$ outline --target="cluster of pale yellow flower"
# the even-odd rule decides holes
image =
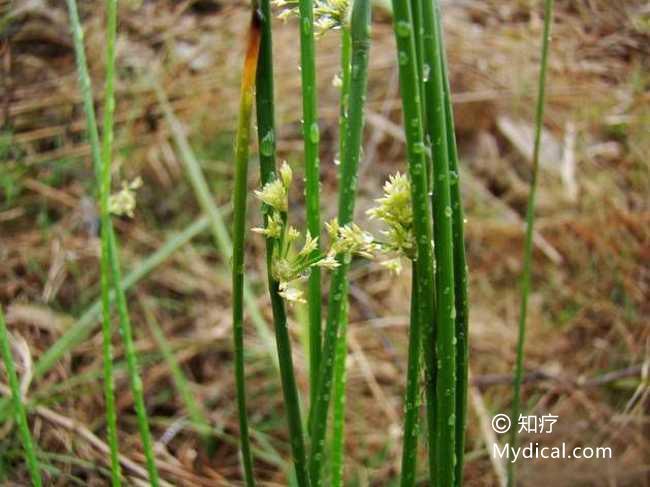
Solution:
[[[272,277],[278,281],[281,295],[289,302],[304,302],[303,294],[297,284],[309,275],[310,269],[315,266],[331,269],[338,267],[342,259],[348,259],[353,255],[371,259],[380,253],[393,256],[381,264],[397,274],[401,271],[401,257],[414,258],[414,242],[412,228],[412,214],[410,194],[410,184],[407,177],[398,173],[390,177],[384,187],[384,195],[375,201],[379,204],[367,212],[370,218],[380,220],[388,227],[382,234],[386,238],[380,242],[371,234],[353,223],[340,226],[336,218],[325,225],[330,239],[330,248],[325,252],[315,252],[318,247],[318,237],[314,237],[307,232],[301,249],[297,251],[293,248],[296,241],[300,239],[301,233],[288,223],[288,198],[293,176],[291,168],[285,161],[279,170],[279,177],[268,183],[260,190],[255,192],[256,197],[271,209],[267,214],[265,226],[261,228],[252,228],[254,232],[262,234],[273,241],[274,245],[271,262]]]
[[[320,36],[330,30],[335,30],[339,29],[349,21],[350,7],[350,0],[315,0],[313,9],[314,13],[314,19],[315,35]],[[298,0],[273,0],[273,5],[282,10],[278,16],[281,20],[286,20],[292,16],[299,17],[299,13]]]

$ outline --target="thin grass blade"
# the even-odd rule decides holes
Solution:
[[[13,358],[4,316],[2,309],[0,309],[0,348],[11,392],[11,397],[19,432],[23,446],[25,458],[30,476],[33,486],[38,487],[43,486],[39,463],[37,459],[33,441],[29,426],[14,362]]]
[[[242,75],[240,98],[239,119],[235,142],[235,177],[233,201],[234,214],[233,227],[232,286],[233,331],[235,362],[235,374],[239,420],[241,454],[246,486],[251,487],[255,485],[252,460],[246,403],[244,352],[244,265],[246,222],[247,184],[251,120],[255,82],[261,37],[259,13],[253,8],[248,36],[247,47]]]
[[[109,207],[109,200],[111,188],[111,164],[112,158],[113,124],[115,105],[114,95],[115,63],[115,48],[117,24],[117,0],[106,0],[106,74],[104,96],[104,117],[102,139],[102,162],[100,172],[97,176],[97,183],[99,187],[99,201],[101,225],[101,258],[100,263],[101,285],[101,297],[103,314],[102,325],[102,340],[104,379],[104,395],[106,407],[107,437],[110,451],[111,479],[113,487],[119,487],[121,483],[121,469],[119,460],[113,367],[112,336],[110,293],[113,283],[111,278],[110,229],[112,225]]]
[[[542,42],[538,91],[535,120],[535,135],[533,153],[532,175],[527,209],[523,264],[523,272],[521,284],[521,297],[520,312],[514,381],[514,393],[511,417],[512,424],[517,425],[521,407],[521,386],[523,378],[524,360],[524,350],[526,334],[526,325],[528,302],[531,284],[533,233],[541,140],[545,103],[545,94],[549,47],[551,39],[551,30],[554,0],[545,0],[543,38]],[[514,462],[508,462],[508,487],[516,486],[516,468]],[[518,439],[517,428],[512,428],[510,435],[510,448],[517,448]]]

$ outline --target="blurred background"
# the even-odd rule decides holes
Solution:
[[[527,460],[518,462],[519,478],[523,486],[650,486],[649,311],[650,4],[642,0],[557,0],[551,51],[526,356],[524,406],[530,414],[560,416],[551,435],[524,435],[523,441],[548,446],[610,446],[612,460]],[[115,218],[125,272],[138,277],[129,290],[129,305],[141,359],[144,388],[163,477],[173,485],[239,485],[236,407],[233,396],[229,264],[212,240],[196,194],[186,175],[186,159],[196,156],[227,225],[233,176],[232,149],[248,4],[229,0],[124,0],[120,2],[114,189],[141,176],[134,218]],[[92,308],[99,295],[98,212],[94,202],[93,175],[65,2],[50,0],[3,0],[0,23],[0,297],[15,344],[23,390],[32,403],[32,429],[49,473],[48,485],[108,485],[101,377],[101,338]],[[533,123],[542,25],[542,1],[535,0],[442,1],[458,140],[462,158],[461,179],[467,219],[466,240],[470,271],[471,383],[465,483],[469,486],[500,485],[504,467],[492,458],[491,416],[510,410],[523,248],[523,225],[531,164]],[[396,278],[374,262],[356,262],[351,270],[346,473],[349,485],[396,486],[400,458],[402,399],[405,376],[410,276],[407,270]],[[357,222],[368,227],[365,213],[389,174],[407,169],[390,13],[380,4],[375,7],[363,162],[360,168]],[[279,379],[269,355],[274,347],[250,324],[247,335],[249,408],[256,451],[256,472],[267,485],[287,485],[289,451]],[[301,109],[297,23],[274,23],[278,158],[288,160],[300,180],[291,197],[291,221],[297,227],[303,223]],[[320,103],[322,206],[324,220],[336,214],[338,92],[332,81],[339,68],[339,34],[331,31],[317,41]],[[131,466],[124,470],[135,486],[143,462],[120,339],[115,337],[120,445]],[[78,1],[100,121],[104,57],[104,13],[102,1]],[[159,329],[218,435],[210,456],[191,424],[170,372],[170,357],[163,355]],[[27,485],[28,478],[15,428],[6,422],[0,429],[0,484]],[[263,240],[249,233],[247,275],[264,321],[270,325]],[[45,375],[32,380],[34,365],[59,337],[76,325],[92,332],[79,346],[67,351]],[[308,398],[304,308],[296,306],[291,313],[295,365],[303,398]],[[258,203],[250,198],[250,227],[260,224]],[[249,188],[259,186],[256,156],[252,156]]]

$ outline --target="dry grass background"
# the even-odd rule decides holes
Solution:
[[[613,460],[527,461],[519,463],[521,485],[650,486],[648,370],[650,359],[648,156],[650,152],[650,8],[641,0],[558,0],[551,56],[549,89],[527,354],[526,409],[536,414],[559,414],[554,435],[528,438],[549,445],[612,446]],[[29,382],[30,366],[99,295],[97,213],[92,198],[92,172],[64,3],[51,0],[4,1],[0,24],[0,121],[0,295],[14,338],[28,397],[37,405],[31,414],[33,432],[50,468],[49,485],[106,485],[99,333],[68,354],[44,378]],[[541,25],[541,3],[531,0],[443,2],[459,141],[463,158],[463,192],[467,208],[467,243],[470,263],[472,403],[470,413],[466,486],[498,485],[498,473],[484,444],[491,441],[482,425],[493,413],[510,411],[509,375],[514,361],[523,229]],[[228,207],[232,174],[232,143],[246,4],[227,0],[123,0],[120,7],[116,128],[116,180],[143,177],[135,218],[116,221],[126,270],[132,270],[173,234],[200,217],[201,211],[184,173],[183,164],[146,76],[152,76],[163,86],[199,158],[217,202]],[[131,291],[129,303],[144,367],[143,378],[163,478],[176,485],[238,485],[237,424],[232,380],[228,267],[205,233],[178,250]],[[409,276],[391,277],[374,264],[360,263],[352,269],[346,472],[350,485],[394,485],[399,460],[401,401],[405,375]],[[405,167],[392,33],[388,16],[377,9],[373,37],[365,150],[361,171],[358,216],[360,220],[388,174]],[[285,485],[288,449],[278,378],[260,340],[250,328],[248,374],[254,442],[263,455],[256,463],[257,474],[271,485]],[[279,154],[301,172],[300,102],[296,24],[277,23],[275,31]],[[338,36],[333,32],[318,42],[320,85],[322,194],[324,217],[335,214],[337,93],[331,82],[338,64]],[[220,434],[214,455],[207,457],[196,433],[183,421],[185,412],[166,365],[147,326],[147,319],[159,322],[207,414]],[[121,449],[130,462],[125,470],[134,485],[142,484],[138,468],[142,460],[126,376],[120,368],[117,381]],[[99,1],[80,1],[90,65],[99,101],[103,76],[103,10]],[[0,427],[3,485],[26,485],[27,476],[11,424]],[[265,291],[262,240],[250,236],[248,276],[266,318],[270,313]],[[300,309],[294,308],[295,361],[304,398],[307,378]],[[293,196],[293,219],[303,218],[300,187]],[[252,208],[251,226],[259,219]]]

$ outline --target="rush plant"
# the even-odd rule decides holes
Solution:
[[[96,183],[99,189],[100,208],[102,216],[102,267],[102,283],[111,282],[116,298],[121,333],[124,343],[128,374],[134,401],[139,430],[151,485],[155,486],[159,485],[159,478],[145,404],[141,379],[139,375],[137,355],[124,290],[119,284],[122,280],[118,245],[109,212],[109,198],[112,154],[114,95],[114,49],[116,24],[116,5],[112,0],[108,0],[107,57],[105,113],[105,122],[103,136],[103,146],[101,146],[93,102],[92,88],[87,65],[83,40],[83,32],[77,9],[76,0],[67,0],[76,58],[92,158],[96,176]],[[111,472],[113,484],[119,484],[119,463],[116,467],[117,450],[116,437],[110,433],[110,423],[116,421],[109,416],[115,413],[109,410],[110,406],[107,399],[107,421],[111,446]],[[106,320],[106,306],[110,304],[108,298],[102,293],[104,348],[104,361],[112,361],[109,344],[110,324]],[[112,395],[112,372],[105,370],[108,365],[104,364],[105,377],[108,376],[109,383],[105,384],[106,396]],[[110,265],[106,267],[106,260]]]
[[[310,417],[311,446],[310,459],[310,472],[313,486],[322,485],[322,467],[328,411],[332,389],[332,384],[338,339],[341,322],[345,320],[344,312],[347,307],[347,275],[351,254],[367,251],[361,247],[368,244],[360,234],[355,235],[354,228],[349,226],[353,222],[357,181],[357,172],[361,151],[368,70],[370,22],[371,16],[369,0],[356,0],[353,4],[350,23],[351,45],[350,83],[347,98],[347,118],[341,156],[339,187],[338,220],[329,227],[338,264],[333,273],[329,290],[328,313],[322,351],[322,358],[318,379],[315,385],[316,391]],[[359,245],[355,248],[344,245],[335,245],[346,241],[346,237],[359,238]],[[352,231],[345,233],[346,227]]]
[[[543,37],[542,42],[538,91],[535,118],[535,132],[532,165],[532,174],[527,207],[523,262],[523,271],[521,283],[521,297],[515,370],[514,375],[514,393],[511,416],[511,424],[517,425],[521,407],[521,390],[524,368],[524,353],[528,300],[531,284],[532,255],[533,233],[539,162],[545,102],[545,94],[549,47],[551,39],[551,30],[554,0],[545,0]],[[508,462],[508,486],[513,487],[516,483],[516,470],[514,462]],[[512,428],[510,435],[510,448],[516,448],[518,443],[517,428]]]
[[[300,59],[302,86],[303,124],[305,182],[306,211],[307,227],[312,236],[319,238],[321,233],[320,204],[320,174],[319,151],[320,130],[318,123],[318,97],[316,77],[316,60],[314,30],[314,5],[313,0],[298,0],[298,6],[300,33]],[[309,340],[310,376],[311,384],[317,383],[321,362],[322,321],[321,304],[321,270],[317,268],[312,270],[308,280]],[[316,390],[311,388],[311,405],[316,401]],[[314,250],[314,256],[319,250],[318,245]]]

